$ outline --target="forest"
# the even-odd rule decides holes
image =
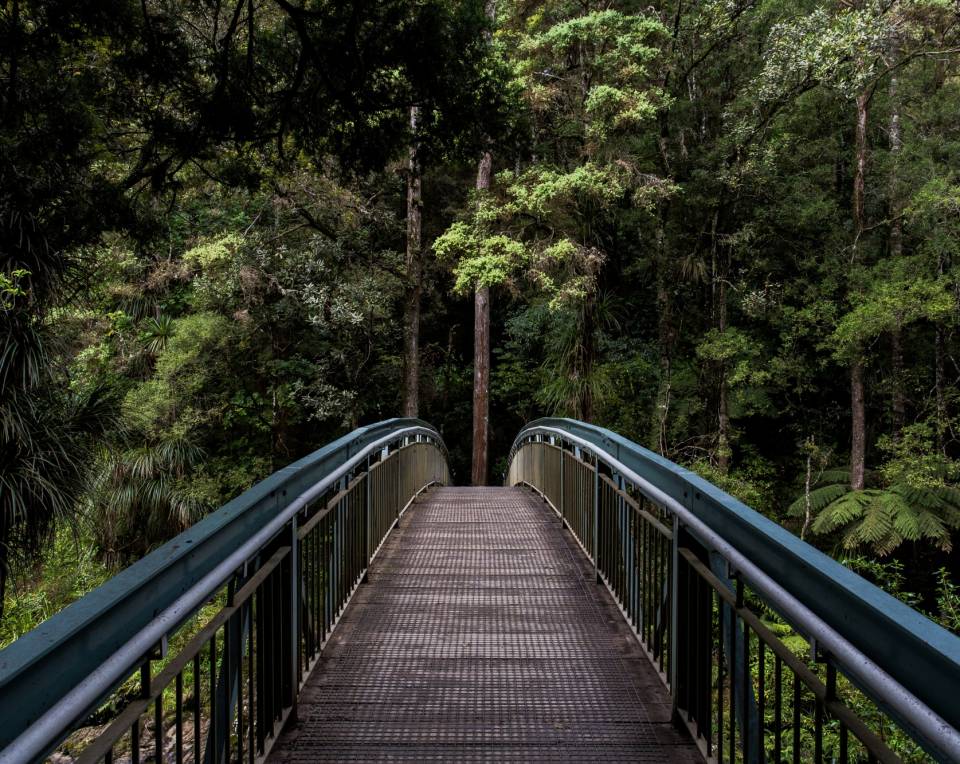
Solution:
[[[960,634],[960,277],[960,10],[949,0],[499,0],[388,0],[348,3],[308,0],[2,0],[0,18],[0,647],[266,476],[360,424],[417,415],[441,429],[457,483],[499,484],[516,431],[539,415],[567,416],[603,425],[691,469]]]

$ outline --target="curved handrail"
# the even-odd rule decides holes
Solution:
[[[292,517],[372,454],[402,439],[423,436],[447,453],[438,431],[420,419],[398,418],[359,428],[298,461],[278,471],[29,632],[0,653],[0,761],[24,761],[43,755],[49,745],[85,716],[156,647],[277,534]]]
[[[517,435],[508,458],[508,466],[520,445],[539,435],[565,439],[599,458],[656,503],[673,513],[707,548],[719,552],[802,633],[817,640],[834,655],[837,663],[879,704],[916,733],[928,748],[941,752],[949,760],[960,760],[960,705],[955,700],[960,681],[960,639],[699,476],[605,428],[570,419],[546,418],[531,422]]]

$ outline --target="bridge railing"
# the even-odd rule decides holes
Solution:
[[[391,420],[355,431],[268,478],[0,652],[0,762],[39,761],[57,749],[82,762],[142,761],[257,762],[265,758],[283,725],[295,708],[297,696],[330,634],[385,539],[417,495],[431,485],[450,482],[445,448],[438,432],[418,419]]]
[[[567,419],[545,419],[532,422],[516,437],[508,462],[507,485],[526,485],[543,496],[594,564],[597,580],[609,588],[670,691],[676,719],[686,724],[709,760],[735,762],[900,761],[890,746],[891,737],[904,737],[911,759],[960,762],[960,640],[945,630],[695,474],[603,428]]]

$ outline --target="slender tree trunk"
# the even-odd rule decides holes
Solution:
[[[419,116],[419,106],[411,106],[410,111],[410,123],[413,139],[409,152],[407,180],[407,232],[406,255],[407,286],[404,321],[403,415],[411,418],[419,415],[419,335],[423,271],[422,252],[422,217],[421,170],[417,147],[417,135]]]
[[[473,426],[472,460],[471,473],[473,485],[485,485],[487,481],[488,465],[490,354],[490,287],[479,287],[475,293],[474,351]],[[492,154],[487,150],[479,162],[476,189],[481,195],[488,191],[491,185],[492,163]]]
[[[889,254],[894,263],[901,258],[903,253],[902,208],[900,197],[898,173],[898,163],[902,145],[897,69],[892,69],[889,85],[890,114],[889,133],[891,160],[890,193],[889,212],[891,220],[889,235]],[[891,334],[892,374],[892,421],[894,438],[898,439],[906,420],[906,401],[903,387],[904,368],[902,328],[898,322]],[[896,60],[899,50],[898,42],[895,35],[891,42],[891,59]]]
[[[945,377],[945,337],[944,326],[938,322],[935,329],[935,390],[937,414],[937,434],[938,446],[942,452],[946,440],[945,436],[947,427],[947,407],[944,387]]]
[[[662,455],[666,455],[668,449],[667,438],[671,403],[673,331],[671,316],[670,284],[668,279],[666,249],[666,231],[667,207],[665,202],[660,212],[660,218],[656,234],[656,301],[658,316],[658,338],[659,372],[658,390],[654,402],[655,407],[654,418],[656,433],[654,448]]]
[[[486,485],[488,468],[489,408],[490,350],[490,287],[477,288],[475,295],[474,352],[473,430],[472,483],[476,486]]]
[[[807,532],[812,521],[812,513],[811,500],[810,496],[812,487],[812,469],[813,453],[808,453],[807,459],[804,494],[805,512],[804,520],[800,534],[800,539],[804,540]]]
[[[475,291],[474,342],[474,373],[471,476],[472,484],[478,486],[486,485],[488,470],[490,365],[490,287],[480,287]],[[491,189],[492,157],[491,151],[485,151],[479,162],[476,185],[479,197]],[[487,0],[485,7],[486,15],[492,25],[496,15],[496,0]],[[488,45],[491,40],[489,31],[485,36]]]
[[[937,441],[939,450],[944,453],[946,440],[948,415],[945,393],[945,386],[946,372],[945,368],[946,358],[946,344],[945,329],[943,323],[938,321],[935,326],[935,343],[934,347],[935,353],[934,363],[936,407],[937,411]],[[938,259],[938,275],[942,277],[945,271],[945,260],[942,252]]]
[[[673,327],[671,320],[670,286],[668,282],[666,245],[667,239],[667,220],[670,207],[667,202],[661,202],[657,227],[656,257],[657,279],[657,337],[660,371],[657,393],[653,403],[654,407],[653,418],[656,428],[656,441],[653,446],[662,456],[667,454],[667,425],[670,420],[670,409],[672,389]],[[670,132],[666,109],[660,117],[660,157],[663,164],[664,177],[670,177],[672,173],[668,151]],[[674,24],[674,42],[679,33],[680,11],[678,7],[676,20]]]
[[[858,351],[850,367],[851,413],[851,453],[850,464],[851,468],[850,485],[853,490],[861,490],[864,486],[866,441],[864,371],[862,359]],[[854,239],[851,261],[855,262],[858,255],[860,239],[865,227],[864,212],[865,179],[867,156],[867,130],[870,93],[865,91],[858,96],[856,101],[857,115],[855,135],[855,168],[853,194]]]
[[[859,490],[864,487],[865,479],[865,454],[866,440],[865,431],[864,372],[863,363],[859,359],[852,364],[850,369],[852,418],[851,423],[851,464],[850,487],[855,490]]]
[[[711,308],[714,325],[721,334],[726,331],[726,274],[728,270],[727,263],[718,259],[717,244],[717,232],[720,209],[719,205],[714,212],[711,228]],[[717,413],[718,417],[717,466],[722,473],[726,474],[729,470],[731,453],[730,442],[730,424],[728,400],[729,395],[728,384],[726,375],[727,367],[725,362],[721,361],[716,366],[718,381]]]
[[[718,449],[717,453],[718,467],[724,475],[729,470],[731,454],[730,437],[730,422],[728,406],[728,384],[726,375],[727,369],[726,363],[721,361],[719,368],[718,423]],[[725,332],[726,324],[725,281],[725,273],[720,282],[718,292],[719,299],[718,310],[718,328],[721,333]]]
[[[868,147],[867,142],[867,136],[868,114],[870,94],[867,90],[857,96],[856,103],[857,114],[855,136],[855,162],[853,195],[852,200],[854,224],[854,241],[851,260],[856,261],[859,249],[859,242],[865,227],[865,214],[864,209],[866,168]]]
[[[891,333],[892,416],[893,438],[898,441],[906,420],[906,399],[903,388],[904,360],[902,329],[898,323]]]
[[[580,351],[575,374],[580,385],[578,396],[577,417],[586,422],[592,422],[594,417],[593,372],[596,349],[595,329],[596,291],[592,289],[584,302],[582,315]]]

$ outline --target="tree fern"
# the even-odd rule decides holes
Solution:
[[[960,527],[960,491],[951,486],[919,488],[903,484],[896,484],[883,488],[869,488],[855,491],[840,485],[822,486],[811,492],[811,505],[817,515],[811,526],[812,532],[819,535],[839,533],[842,548],[853,551],[868,548],[881,557],[889,555],[905,541],[930,540],[943,551],[952,549],[951,531]],[[790,507],[804,506],[802,497]]]
[[[811,511],[818,512],[850,491],[847,485],[838,484],[836,485],[823,485],[811,491],[809,497]],[[799,498],[788,507],[788,515],[802,515],[806,510],[807,495]]]

